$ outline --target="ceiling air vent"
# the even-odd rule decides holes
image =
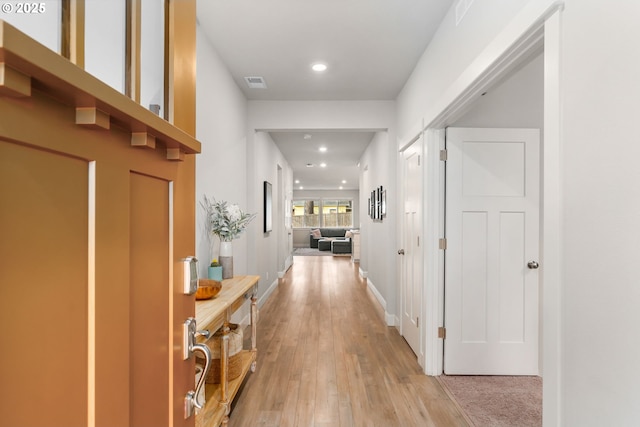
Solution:
[[[261,77],[255,76],[253,77],[244,77],[245,80],[249,88],[256,89],[266,89],[267,87],[265,80]]]

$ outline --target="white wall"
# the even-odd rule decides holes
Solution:
[[[400,146],[404,144],[421,130],[422,116],[433,104],[439,100],[465,69],[517,13],[528,0],[484,0],[474,2],[459,25],[455,24],[455,2],[425,51],[397,99],[398,111],[398,134],[400,138]]]
[[[251,172],[249,175],[247,192],[249,196],[248,205],[253,206],[252,211],[259,212],[258,219],[250,227],[248,235],[251,242],[249,250],[249,268],[253,273],[261,276],[258,294],[260,299],[277,286],[278,273],[286,270],[291,261],[291,250],[282,245],[283,240],[288,240],[289,227],[286,227],[284,215],[278,216],[277,204],[282,202],[285,198],[292,199],[293,172],[275,144],[267,132],[254,132],[252,140],[252,148],[248,157]],[[272,184],[273,216],[273,228],[271,233],[264,233],[263,222],[263,184],[265,180]],[[282,169],[283,188],[285,194],[281,194],[278,179],[278,166]],[[286,249],[288,253],[281,254],[288,265],[279,265],[278,254]]]
[[[247,102],[226,68],[198,25],[197,30],[197,52],[196,137],[202,144],[202,153],[196,156],[196,203],[198,203],[196,220],[196,256],[200,261],[200,275],[206,278],[206,268],[212,257],[218,257],[219,243],[216,244],[215,253],[211,255],[204,230],[203,211],[199,204],[205,194],[210,197],[238,204],[244,211],[253,212],[247,202],[246,189],[246,132]],[[248,254],[246,233],[233,243],[234,257],[234,274],[246,274],[250,271],[247,264]],[[254,222],[260,222],[260,218],[256,218]]]
[[[450,126],[462,127],[533,128],[542,130],[544,123],[544,101],[543,97],[544,91],[544,57],[540,54],[509,76],[500,84],[490,90],[477,101],[473,105],[465,114],[454,122]]]
[[[640,115],[640,50],[637,42],[640,38],[640,2],[620,0],[608,1],[605,7],[598,1],[567,0],[562,19],[562,135],[563,247],[564,281],[563,285],[562,376],[563,424],[567,426],[634,426],[640,423],[640,338],[640,271],[637,266],[640,253],[640,169],[637,161],[640,157],[637,126]]]
[[[141,74],[140,87],[140,104],[146,108],[150,109],[150,104],[155,104],[161,106],[160,114],[161,118],[165,116],[164,105],[164,77],[165,71],[164,66],[165,0],[141,0],[141,29],[140,70]]]
[[[4,20],[40,43],[57,53],[60,53],[61,41],[61,0],[49,0],[45,2],[2,1],[3,10],[0,13],[0,19]],[[26,7],[30,9],[36,5],[41,13],[24,13]]]
[[[395,102],[391,101],[249,101],[250,125],[252,129],[273,130],[306,130],[310,129],[319,130],[325,129],[338,130],[342,129],[375,130],[393,128],[395,137]]]
[[[86,1],[85,6],[85,70],[118,91],[124,94],[125,86],[125,48],[126,26],[126,5],[124,0],[111,0],[109,1]]]
[[[615,0],[606,4],[593,0],[566,0],[560,21],[560,147],[561,277],[559,294],[561,299],[544,308],[545,318],[559,310],[561,327],[558,344],[546,341],[545,354],[557,354],[549,360],[557,360],[559,399],[545,393],[543,407],[554,407],[552,417],[545,417],[545,426],[635,426],[640,419],[640,407],[636,404],[640,393],[640,340],[636,325],[640,324],[640,272],[636,266],[640,245],[640,229],[637,225],[640,211],[640,171],[636,159],[640,157],[640,146],[637,142],[635,125],[640,114],[639,98],[640,50],[636,47],[640,34],[637,18],[640,14],[640,3],[623,0]],[[495,47],[496,36],[514,28],[511,24],[533,11],[543,11],[554,3],[550,0],[513,1],[484,0],[473,4],[462,25],[456,28],[449,17],[422,58],[398,100],[398,121],[402,138],[413,132],[417,123],[434,117],[440,102],[458,90],[458,77],[464,74],[479,76],[496,54],[484,48]]]
[[[387,324],[392,325],[397,324],[396,318],[400,312],[397,304],[399,292],[398,283],[397,258],[398,242],[396,230],[398,221],[397,208],[399,201],[396,190],[396,165],[398,154],[394,141],[387,132],[377,132],[360,160],[361,175],[360,186],[360,206],[366,206],[371,191],[381,186],[386,189],[387,215],[382,221],[378,220],[374,221],[367,214],[367,210],[362,209],[360,213],[361,233],[361,249],[360,268],[367,276],[369,285],[385,310]]]

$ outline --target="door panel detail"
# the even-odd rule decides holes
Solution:
[[[3,348],[0,378],[6,387],[0,402],[0,425],[25,425],[25,413],[29,416],[30,425],[87,425],[88,341],[88,218],[89,162],[58,153],[0,140],[0,311],[0,323],[3,329]],[[35,345],[45,351],[30,351]],[[54,394],[41,390],[57,390]]]
[[[528,260],[538,259],[539,233],[539,131],[531,129],[492,129],[448,128],[447,133],[446,206],[446,234],[448,243],[445,267],[445,324],[448,330],[448,336],[444,343],[444,369],[446,374],[538,375],[538,276],[535,269],[526,268]]]

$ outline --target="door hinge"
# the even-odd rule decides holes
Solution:
[[[446,328],[444,327],[439,327],[438,330],[438,338],[445,339],[446,339]]]
[[[416,327],[419,328],[419,317],[416,317]]]
[[[422,156],[418,155],[418,166],[422,165],[421,164],[421,157]]]
[[[417,236],[417,247],[420,247],[420,238],[421,237]]]
[[[446,250],[447,248],[447,239],[445,238],[440,238],[439,241],[439,249],[442,250]]]
[[[446,149],[442,149],[441,151],[440,149],[440,161],[447,161],[448,159],[448,153]]]

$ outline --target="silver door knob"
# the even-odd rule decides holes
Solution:
[[[538,269],[539,267],[539,266],[538,262],[534,261],[530,261],[529,263],[528,261],[527,267],[530,269]]]
[[[400,255],[404,255],[405,253],[404,249],[399,249],[397,253]]]

